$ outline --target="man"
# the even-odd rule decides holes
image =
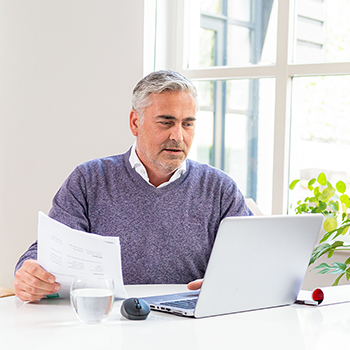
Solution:
[[[212,167],[186,159],[194,137],[196,114],[198,108],[196,88],[188,79],[173,71],[158,71],[150,74],[141,80],[133,90],[132,107],[130,115],[130,129],[137,141],[127,153],[87,162],[77,167],[64,183],[54,198],[49,216],[73,228],[102,235],[120,236],[124,284],[171,283],[186,283],[197,280],[188,285],[190,289],[199,289],[220,222],[225,216],[252,215],[234,181],[223,172]],[[60,286],[55,281],[55,277],[39,266],[35,260],[37,256],[37,244],[33,243],[22,256],[16,266],[15,293],[22,300],[36,300],[59,290]]]

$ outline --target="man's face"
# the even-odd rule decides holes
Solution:
[[[130,116],[130,127],[133,135],[137,137],[136,148],[137,154],[149,173],[149,178],[153,174],[157,176],[167,176],[177,170],[188,155],[194,137],[195,125],[196,106],[194,97],[190,93],[182,92],[163,92],[165,93],[151,95],[151,105],[145,109],[142,123],[136,111],[132,110]]]

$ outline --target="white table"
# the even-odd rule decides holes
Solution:
[[[185,318],[152,311],[146,321],[131,321],[122,317],[119,310],[122,302],[116,302],[111,315],[104,323],[96,325],[86,325],[79,322],[73,311],[68,300],[60,299],[43,300],[36,303],[23,303],[16,297],[0,298],[0,349],[47,350],[110,349],[214,349],[266,349],[270,350],[346,349],[350,348],[350,303],[319,307],[296,305],[200,319]],[[126,286],[129,297],[135,296],[140,297],[163,293],[186,291],[185,285],[150,285],[146,286]]]

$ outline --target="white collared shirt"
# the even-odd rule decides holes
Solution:
[[[149,178],[146,169],[140,160],[136,152],[136,141],[132,146],[129,161],[132,168],[150,185],[154,187],[156,187],[154,185],[149,182]],[[156,188],[159,188],[163,187],[165,186],[176,180],[183,175],[186,171],[186,159],[175,172],[169,180],[169,181],[163,183]]]

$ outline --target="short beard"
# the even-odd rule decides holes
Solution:
[[[184,159],[179,165],[175,166],[171,164],[171,162],[164,161],[158,160],[154,160],[150,153],[148,149],[144,150],[148,159],[152,164],[156,165],[159,170],[159,166],[165,170],[163,174],[168,175],[176,171],[186,159],[187,157],[184,158]],[[186,145],[184,145],[175,141],[167,141],[169,142],[165,142],[162,146],[162,151],[163,153],[163,149],[167,149],[176,148],[181,149],[184,155],[186,155],[185,151],[187,150]]]

